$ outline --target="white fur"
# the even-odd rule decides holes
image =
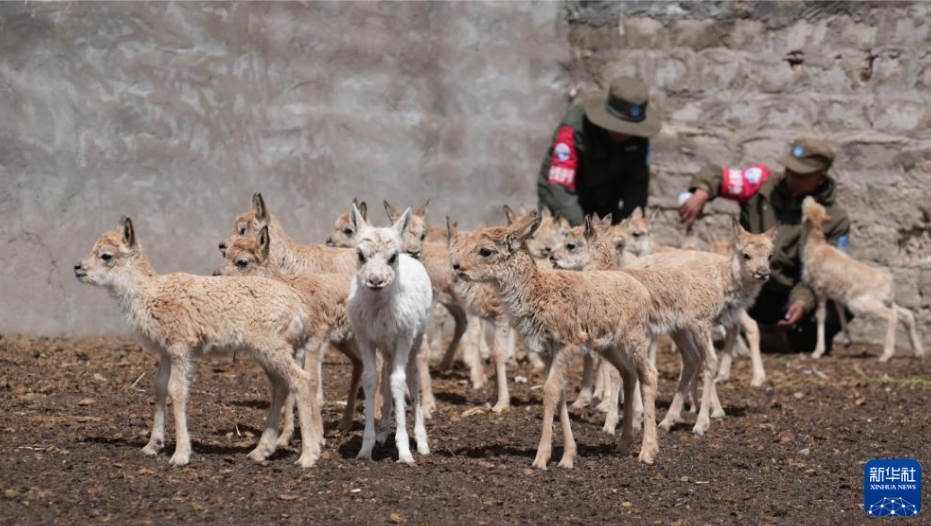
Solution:
[[[382,425],[387,425],[392,399],[396,407],[396,444],[399,454],[399,462],[413,463],[406,424],[405,385],[413,398],[415,422],[414,429],[418,452],[429,455],[429,449],[416,372],[417,353],[421,345],[432,305],[432,287],[428,274],[420,262],[401,252],[401,236],[410,218],[410,209],[391,228],[374,228],[368,224],[354,205],[352,217],[357,229],[357,249],[364,257],[351,284],[348,308],[353,329],[358,341],[364,365],[363,384],[366,399],[363,443],[357,458],[370,459],[376,438],[374,423],[374,400],[379,378],[376,366],[376,348],[382,352],[386,376],[389,380],[391,396],[385,399],[382,409]],[[391,262],[392,255],[397,257]]]

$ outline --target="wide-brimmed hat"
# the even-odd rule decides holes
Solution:
[[[662,126],[657,114],[656,108],[648,109],[649,97],[649,91],[646,85],[636,78],[622,77],[613,80],[608,91],[586,101],[585,106],[585,114],[590,121],[599,127],[611,131],[641,137],[651,137],[657,134]]]
[[[778,162],[793,172],[803,175],[819,172],[830,168],[835,157],[835,153],[832,147],[826,142],[818,139],[807,137],[797,139],[790,144],[788,152],[779,157]]]

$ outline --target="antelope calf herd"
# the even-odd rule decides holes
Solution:
[[[640,212],[614,226],[610,218],[591,217],[575,229],[547,212],[505,209],[509,224],[463,231],[447,216],[445,228],[426,225],[428,203],[400,212],[385,202],[390,227],[375,227],[368,221],[366,204],[353,201],[349,212],[339,217],[325,245],[299,245],[289,237],[260,194],[253,195],[252,209],[236,218],[232,234],[218,245],[225,261],[213,277],[178,273],[158,275],[150,264],[130,218],[121,218],[118,231],[104,233],[74,271],[79,281],[104,287],[119,301],[131,325],[159,355],[154,423],[144,453],[155,456],[164,447],[166,397],[172,396],[177,445],[169,463],[177,467],[190,462],[191,444],[186,423],[186,403],[193,358],[200,353],[246,351],[263,367],[271,383],[272,397],[264,431],[249,457],[260,462],[291,441],[296,406],[302,441],[298,466],[314,466],[325,443],[321,413],[324,349],[331,346],[349,358],[353,370],[340,430],[348,433],[352,426],[360,382],[365,394],[365,424],[358,458],[371,459],[374,444],[386,442],[393,413],[399,462],[414,463],[408,432],[406,403],[410,398],[417,454],[430,454],[426,424],[436,406],[430,379],[430,351],[441,343],[437,304],[451,313],[456,328],[438,367],[449,368],[462,341],[474,388],[482,385],[483,322],[493,325],[495,335],[489,353],[494,361],[497,391],[494,412],[510,407],[506,366],[515,353],[517,334],[537,367],[545,367],[542,433],[533,466],[545,470],[551,456],[553,420],[558,411],[565,447],[559,466],[572,468],[577,450],[570,425],[565,384],[568,365],[577,358],[585,359],[581,390],[573,406],[580,407],[601,399],[609,434],[622,422],[617,448],[623,452],[633,447],[635,429],[643,430],[639,461],[653,463],[657,454],[655,341],[669,335],[682,359],[680,378],[670,406],[659,426],[667,431],[679,421],[686,400],[699,408],[693,432],[703,435],[714,417],[725,416],[714,385],[729,375],[730,359],[739,346],[750,349],[754,387],[765,381],[757,325],[746,313],[769,276],[775,228],[762,234],[747,233],[735,220],[732,239],[709,252],[656,246],[651,233],[652,218]],[[856,313],[880,315],[890,323],[882,361],[893,355],[896,320],[903,319],[916,355],[923,354],[912,313],[894,302],[890,275],[859,263],[826,244],[820,228],[826,211],[809,197],[804,204],[802,252],[805,279],[817,293],[820,342],[814,357],[824,353],[823,322],[827,298],[847,306]],[[720,371],[713,341],[716,326],[726,335]]]

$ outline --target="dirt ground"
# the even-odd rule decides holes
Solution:
[[[718,389],[728,417],[715,421],[704,439],[690,433],[694,414],[669,434],[660,431],[660,452],[655,466],[639,465],[634,455],[618,455],[612,437],[601,432],[603,414],[579,409],[572,413],[580,457],[572,471],[555,467],[562,449],[557,425],[554,459],[547,471],[530,470],[540,432],[542,377],[524,364],[510,370],[528,381],[511,384],[514,408],[505,415],[473,410],[493,397],[493,381],[482,391],[470,390],[465,369],[434,377],[439,409],[428,425],[432,456],[416,457],[416,466],[397,465],[393,440],[376,448],[374,462],[353,460],[361,444],[362,413],[349,436],[339,436],[336,426],[349,374],[348,362],[331,353],[325,365],[327,448],[315,469],[295,468],[297,442],[260,465],[246,458],[262,428],[269,394],[264,373],[247,358],[216,357],[202,360],[193,383],[189,412],[194,454],[189,467],[172,469],[167,462],[173,448],[172,421],[168,416],[168,451],[153,459],[142,454],[153,412],[153,379],[157,360],[131,339],[29,339],[10,336],[0,339],[0,524],[298,523],[445,524],[557,523],[742,524],[800,521],[805,524],[848,524],[868,521],[863,509],[863,465],[872,458],[913,458],[931,468],[931,406],[931,360],[919,361],[903,348],[890,364],[877,363],[879,348],[857,345],[816,362],[801,355],[764,355],[768,378],[764,388],[749,387],[749,359],[737,359],[731,380]],[[677,356],[660,351],[658,417],[665,415],[678,373]],[[577,389],[578,373],[569,385]]]

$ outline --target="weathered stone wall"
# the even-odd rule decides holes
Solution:
[[[898,303],[917,311],[925,342],[931,342],[931,104],[931,3],[794,2],[637,2],[600,4],[575,1],[568,6],[569,35],[572,57],[570,88],[582,93],[604,88],[618,74],[638,76],[650,85],[666,119],[663,131],[655,142],[651,203],[664,209],[660,217],[661,236],[671,244],[684,239],[677,223],[676,195],[685,190],[690,175],[708,160],[725,166],[744,166],[757,161],[772,163],[793,137],[811,134],[833,142],[839,155],[832,171],[839,183],[839,199],[853,217],[850,253],[856,258],[890,270],[895,275]],[[720,199],[707,209],[707,221],[718,233],[727,233],[728,217],[737,207]],[[884,328],[880,322],[859,320],[851,327],[859,338],[877,340]],[[908,345],[900,328],[899,344]]]
[[[0,2],[0,236],[5,246],[0,273],[0,332],[91,334],[126,330],[116,305],[103,292],[77,283],[71,268],[103,231],[114,229],[121,215],[131,215],[157,270],[207,273],[221,262],[216,244],[231,231],[233,217],[249,208],[251,193],[260,190],[296,241],[322,242],[354,195],[368,200],[375,220],[386,223],[380,200],[404,207],[432,196],[432,220],[441,224],[446,213],[468,225],[493,214],[506,202],[534,203],[534,174],[565,101],[563,85],[568,58],[562,5],[550,3],[204,3],[60,3]]]
[[[91,334],[124,330],[115,305],[103,293],[77,283],[70,268],[103,230],[114,228],[120,215],[130,214],[158,270],[205,273],[220,261],[215,246],[258,189],[299,242],[321,241],[354,195],[368,200],[379,219],[381,198],[404,206],[432,196],[432,220],[439,223],[447,213],[469,225],[481,218],[496,220],[500,203],[535,204],[534,178],[554,124],[573,98],[603,87],[617,74],[637,75],[649,83],[664,115],[664,132],[656,139],[651,203],[661,208],[661,236],[670,243],[683,239],[675,221],[675,198],[704,161],[736,166],[759,160],[771,162],[793,136],[813,133],[834,142],[839,153],[834,172],[840,183],[840,200],[853,214],[852,255],[893,270],[901,304],[918,309],[926,340],[931,341],[931,109],[931,38],[927,4],[766,2],[460,3],[0,3],[0,238],[6,242],[0,273],[0,332]],[[735,206],[716,201],[706,222],[722,233]],[[882,327],[860,320],[855,326],[861,337],[876,338]]]

